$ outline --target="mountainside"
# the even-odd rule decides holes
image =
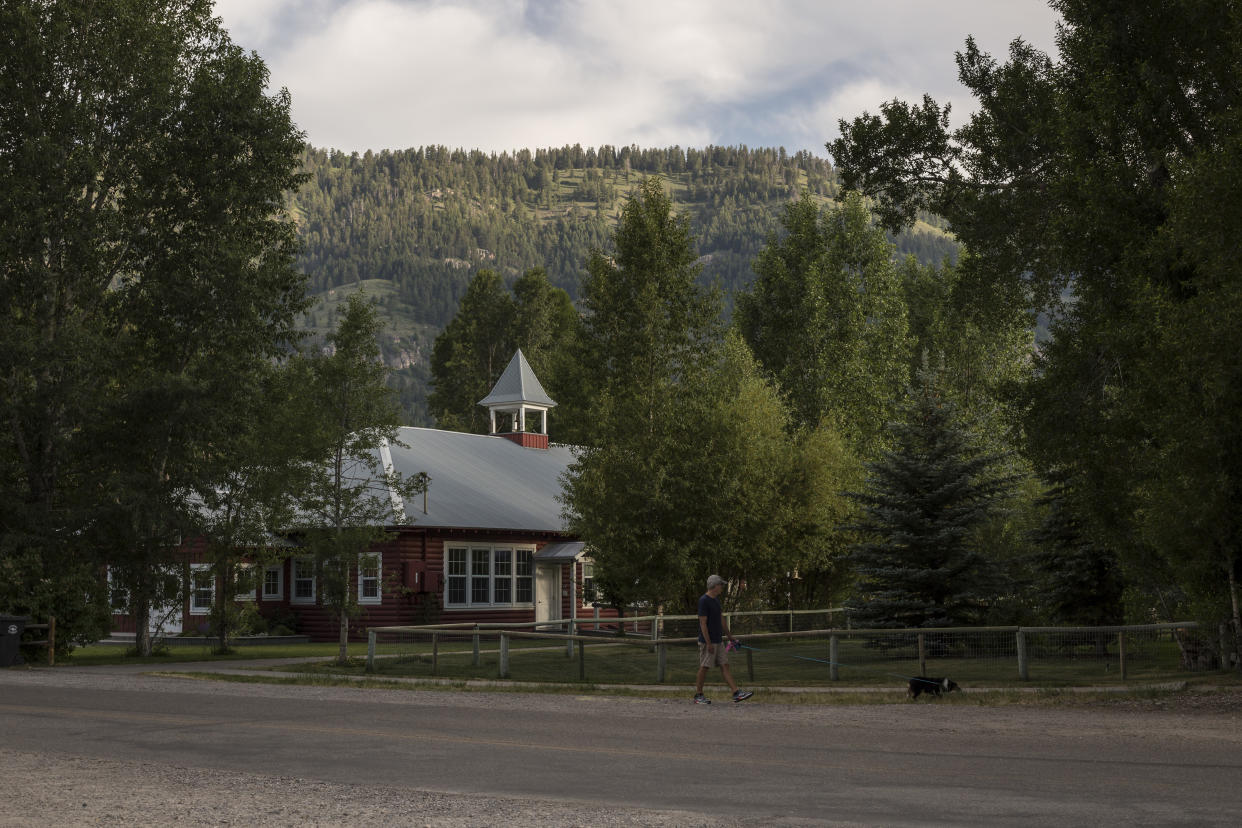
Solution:
[[[384,349],[409,424],[430,425],[425,405],[430,347],[440,329],[451,320],[467,284],[478,269],[492,268],[510,282],[530,267],[540,267],[575,300],[590,249],[609,249],[618,214],[631,190],[648,175],[662,175],[677,208],[688,214],[703,266],[702,280],[719,283],[728,297],[751,283],[750,263],[776,227],[783,205],[805,190],[826,202],[835,197],[838,188],[830,162],[803,152],[788,155],[784,149],[728,147],[646,149],[608,146],[587,149],[578,146],[494,154],[435,147],[350,155],[311,148],[305,154],[310,181],[290,201],[304,246],[300,264],[310,278],[311,289],[325,300],[307,315],[307,327],[320,334],[334,323],[336,303],[359,287],[378,298],[390,327]],[[956,252],[955,242],[926,218],[911,232],[895,239],[899,255],[910,253],[925,261],[937,261]]]

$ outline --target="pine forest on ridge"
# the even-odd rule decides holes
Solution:
[[[292,198],[291,209],[303,245],[298,265],[308,275],[309,289],[319,299],[303,320],[317,338],[331,330],[345,295],[360,288],[377,301],[387,326],[380,343],[407,425],[433,426],[427,406],[431,344],[454,315],[471,277],[481,269],[495,270],[508,285],[529,268],[544,268],[551,283],[578,301],[580,283],[591,249],[609,250],[622,205],[642,180],[655,174],[662,178],[676,209],[687,213],[700,258],[702,283],[719,283],[731,309],[733,295],[753,281],[752,262],[778,224],[783,207],[806,192],[823,204],[838,198],[839,184],[829,161],[806,152],[788,153],[782,148],[713,147],[693,148],[584,147],[578,145],[495,154],[436,146],[360,154],[308,148],[304,160],[310,179]],[[913,255],[926,265],[955,257],[958,246],[933,215],[923,215],[913,228],[894,238],[897,256]]]

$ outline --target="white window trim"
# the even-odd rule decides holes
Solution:
[[[367,553],[360,557],[357,569],[357,588],[358,604],[363,605],[378,605],[382,603],[383,591],[382,577],[383,573],[383,566],[382,553]],[[376,574],[373,580],[376,582],[376,595],[372,597],[364,597],[364,563],[368,558],[375,561]]]
[[[189,605],[189,615],[204,616],[210,614],[215,599],[216,587],[215,578],[211,574],[211,564],[190,564]],[[207,607],[197,607],[195,601],[198,590],[196,586],[197,573],[207,572],[210,577],[210,601]]]
[[[291,604],[306,605],[315,604],[317,596],[317,579],[314,574],[314,562],[309,558],[294,558],[291,562],[291,583],[289,592],[290,596],[289,600]],[[296,593],[297,584],[299,579],[297,578],[299,561],[304,561],[311,569],[311,595],[307,597],[299,597]]]
[[[533,544],[483,543],[463,542],[444,546],[444,574],[441,601],[445,609],[522,609],[534,607],[535,589],[535,548]],[[531,600],[523,602],[514,601],[499,603],[493,601],[495,593],[495,553],[497,549],[512,551],[509,566],[510,595],[516,599],[518,592],[518,553],[527,551],[530,556],[530,573],[527,577],[531,584]],[[472,602],[473,580],[475,576],[473,570],[473,553],[477,550],[487,550],[488,556],[489,602]],[[465,578],[465,602],[449,603],[450,592],[449,555],[454,550],[466,550],[465,574],[452,577]]]
[[[269,600],[281,600],[284,596],[284,564],[270,565],[264,568],[262,580],[262,599],[266,601]],[[267,584],[267,573],[275,571],[277,578],[277,589],[275,593],[269,593],[266,588]]]

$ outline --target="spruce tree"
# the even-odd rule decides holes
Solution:
[[[893,448],[871,465],[864,491],[849,495],[861,505],[862,519],[854,528],[862,538],[852,546],[851,555],[858,581],[855,595],[846,603],[853,625],[867,627],[932,627],[978,623],[983,617],[994,584],[986,558],[973,542],[975,532],[1016,484],[1016,477],[995,471],[1002,456],[979,451],[971,434],[959,423],[954,406],[943,391],[943,377],[925,365],[907,403],[904,418],[889,427]]]
[[[1030,536],[1037,548],[1032,561],[1036,569],[1041,603],[1051,622],[1087,626],[1123,623],[1122,597],[1124,588],[1118,557],[1114,551],[1093,540],[1082,525],[1073,502],[1074,491],[1072,482],[1065,473],[1058,473],[1052,487],[1040,502],[1046,507],[1044,521]]]

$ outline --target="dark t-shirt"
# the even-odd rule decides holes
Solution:
[[[707,628],[711,643],[721,643],[723,637],[722,608],[718,599],[704,593],[700,598],[698,604],[698,616],[707,618]],[[703,638],[701,628],[697,639],[702,643],[706,643]]]

